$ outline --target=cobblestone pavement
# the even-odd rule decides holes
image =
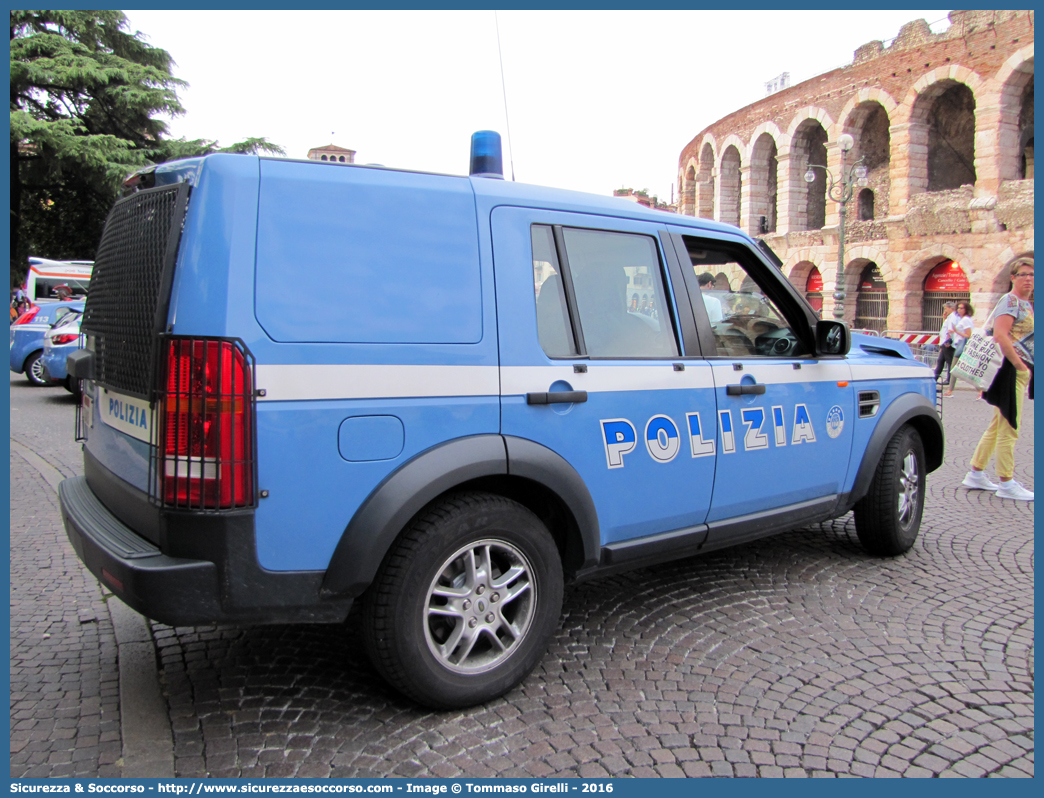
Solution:
[[[920,539],[907,556],[882,560],[862,553],[851,516],[740,547],[574,587],[567,592],[561,627],[546,658],[522,686],[487,706],[437,714],[419,709],[386,687],[362,654],[357,618],[342,626],[152,628],[174,736],[174,761],[178,776],[517,776],[521,777],[678,776],[1033,776],[1033,506],[958,487],[991,409],[962,390],[946,405],[947,452],[943,468],[931,475]],[[12,454],[12,775],[113,774],[113,733],[117,720],[113,637],[99,589],[78,565],[64,538],[51,488]],[[33,448],[63,473],[79,468],[75,447],[24,431],[38,404],[55,403],[71,416],[70,400],[12,383],[12,439]],[[1016,461],[1019,481],[1033,487],[1033,403],[1028,401]]]
[[[62,389],[33,389],[22,377],[12,375],[10,559],[10,648],[11,776],[118,776],[121,747],[116,640],[101,590],[95,578],[81,566],[64,533],[55,489],[25,458],[35,452],[62,476],[72,476],[80,468],[78,447],[72,443],[72,398]]]

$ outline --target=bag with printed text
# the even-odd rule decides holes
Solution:
[[[994,339],[986,330],[991,329],[990,322],[994,316],[992,312],[982,331],[975,331],[967,341],[962,352],[952,365],[952,373],[959,378],[971,383],[980,391],[986,390],[992,383],[1004,360],[1004,357]]]

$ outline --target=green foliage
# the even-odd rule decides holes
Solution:
[[[141,34],[128,32],[126,16],[120,11],[74,10],[59,11],[11,10],[10,82],[11,206],[11,252],[12,282],[23,279],[29,253],[55,258],[92,259],[108,210],[118,196],[120,182],[131,172],[149,164],[221,151],[226,152],[284,154],[282,149],[262,138],[251,138],[222,149],[215,140],[166,139],[167,125],[158,117],[184,114],[176,91],[187,84],[171,75],[173,63],[170,54],[145,42]]]

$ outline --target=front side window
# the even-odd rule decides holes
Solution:
[[[557,245],[565,250],[565,270],[559,265],[552,228],[535,224],[532,231],[534,251],[534,282],[536,287],[538,328],[541,345],[549,357],[567,357],[579,354],[594,358],[676,358],[679,351],[666,298],[658,249],[654,238],[644,235],[561,227],[561,238]],[[571,338],[565,279],[570,283],[573,297],[572,310],[582,338],[583,353]]]
[[[743,258],[731,249],[715,243],[686,238],[686,244],[695,279],[689,281],[691,285],[698,285],[699,297],[692,296],[693,304],[699,303],[705,309],[714,337],[718,357],[787,357],[806,356],[808,351],[774,300],[768,296],[754,279],[755,270],[745,265]],[[719,289],[719,285],[733,286],[728,290]]]

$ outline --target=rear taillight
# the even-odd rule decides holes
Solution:
[[[39,311],[39,305],[28,309],[13,322],[13,325],[26,324],[32,321]]]
[[[78,334],[61,334],[52,336],[51,339],[53,345],[60,345],[74,342],[78,338]]]
[[[204,339],[168,339],[165,390],[161,392],[157,406],[161,421],[157,446],[159,486],[163,504],[186,509],[226,509],[253,505],[254,498],[253,409],[251,369],[243,352],[232,341]]]

